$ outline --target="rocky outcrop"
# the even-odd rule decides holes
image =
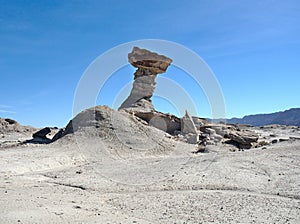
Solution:
[[[186,113],[184,117],[180,119],[173,115],[163,113],[156,111],[151,101],[155,88],[156,84],[155,80],[157,75],[165,72],[172,61],[170,58],[150,51],[145,49],[141,49],[137,47],[134,47],[131,53],[128,54],[128,60],[131,65],[137,68],[137,69],[134,75],[134,80],[133,87],[129,96],[122,104],[119,109],[125,110],[125,111],[130,113],[137,118],[149,125],[157,128],[175,136],[179,135],[178,139],[181,139],[186,142],[191,144],[195,144],[199,143],[204,145],[208,142],[213,142],[215,143],[223,141],[223,136],[216,133],[214,129],[201,131],[201,127],[208,122],[204,119],[193,117],[186,111]],[[65,131],[62,131],[58,134],[68,133],[68,125]],[[201,133],[201,140],[199,137]]]
[[[0,134],[4,134],[17,132],[18,133],[29,132],[29,133],[37,130],[37,129],[30,126],[24,126],[20,124],[16,121],[12,119],[8,118],[0,118]]]
[[[62,129],[58,129],[60,130],[55,134],[51,140],[51,142],[53,142],[61,138],[65,135],[66,135],[65,129],[64,128],[60,128]]]
[[[14,120],[9,118],[7,118],[3,120],[8,123],[10,125],[17,124],[17,121]]]
[[[200,130],[200,126],[201,127],[207,124],[208,122],[206,119],[193,116],[192,117],[193,121],[197,129]]]
[[[47,133],[48,135],[51,131],[52,130],[48,127],[46,127],[36,132],[31,136],[34,138],[47,138]]]
[[[182,119],[181,120],[181,134],[183,134],[187,142],[188,143],[193,144],[197,144],[197,143],[199,140],[199,133],[196,127],[192,117],[186,109],[185,117],[184,115]]]
[[[181,120],[177,117],[175,115],[167,114],[155,111],[150,112],[136,111],[132,114],[137,117],[141,119],[151,126],[155,127],[168,133],[173,135],[175,131],[179,131],[181,128]]]
[[[186,111],[185,115],[181,120],[181,130],[182,134],[189,134],[189,133],[193,134],[197,134],[197,130],[191,115],[190,114],[186,109]]]
[[[113,129],[112,124],[108,122],[110,121],[112,116],[113,110],[106,106],[97,106],[85,110],[80,113],[77,115],[71,120],[69,122],[65,128],[59,130],[53,138],[52,137],[52,142],[53,142],[63,137],[68,134],[71,134],[79,130],[80,128],[91,127],[99,128],[101,126],[102,129],[106,128],[111,129]]]
[[[151,126],[153,126],[170,134],[173,134],[175,130],[180,130],[181,126],[180,119],[173,115],[166,114],[156,111],[152,103],[151,98],[154,92],[156,84],[155,80],[157,75],[165,72],[172,61],[171,59],[167,57],[150,51],[145,49],[141,49],[137,47],[134,47],[131,53],[128,54],[128,60],[131,65],[137,68],[136,72],[134,74],[134,80],[133,87],[129,96],[122,104],[119,109],[122,109],[132,114],[138,118],[146,122]]]
[[[248,131],[244,130],[245,131],[232,131],[228,134],[228,138],[236,144],[239,148],[244,149],[248,149],[252,148],[253,144],[257,142],[259,137],[255,132],[247,130]]]
[[[53,141],[53,144],[61,144],[64,142],[75,141],[79,148],[89,150],[89,145],[88,141],[92,141],[97,146],[97,150],[101,153],[103,152],[106,156],[109,151],[110,156],[120,158],[128,158],[132,159],[132,156],[137,156],[143,158],[146,156],[157,154],[161,156],[165,152],[167,153],[171,150],[173,150],[174,141],[170,135],[156,128],[151,127],[144,121],[138,119],[134,116],[124,111],[117,111],[105,106],[96,106],[83,111],[74,117],[68,124],[65,129],[62,129],[56,136]]]
[[[103,137],[114,131],[119,124],[121,130],[125,131],[131,127],[126,127],[125,122],[121,119],[129,119],[129,117],[138,122],[133,124],[140,127],[136,133],[139,133],[141,129],[150,127],[144,127],[149,125],[168,133],[173,138],[191,144],[198,145],[198,151],[204,151],[207,145],[225,144],[228,143],[240,149],[249,148],[253,147],[258,139],[258,135],[252,131],[246,130],[242,130],[238,127],[234,125],[218,124],[214,124],[209,122],[205,119],[197,117],[192,117],[187,110],[185,114],[181,119],[173,115],[163,113],[156,111],[151,101],[151,97],[153,96],[156,84],[155,80],[157,75],[165,72],[172,61],[170,58],[147,50],[134,47],[131,53],[128,54],[128,60],[131,65],[137,68],[134,74],[134,80],[133,87],[130,94],[120,107],[118,112],[107,107],[99,106],[88,109],[80,113],[71,120],[65,128],[58,131],[56,135],[52,138],[52,142],[57,140],[68,134],[73,133],[81,129],[87,131],[92,127],[96,128],[93,132],[97,129],[97,135]],[[45,129],[34,134],[34,137],[44,138],[49,130]],[[117,116],[120,121],[115,122]],[[131,120],[126,123],[132,125]]]
[[[46,136],[51,133],[51,128],[47,127],[44,128],[36,132],[32,135],[33,138],[29,140],[27,140],[23,143],[43,144],[47,144],[51,142],[51,139]]]
[[[155,80],[157,75],[165,72],[172,61],[171,59],[165,56],[149,51],[145,49],[141,49],[137,47],[134,47],[131,53],[128,54],[128,60],[131,65],[137,68],[136,72],[134,74],[134,80],[133,87],[129,96],[122,104],[119,109],[129,108],[133,108],[137,111],[150,112],[155,111],[151,101],[151,98],[154,92],[156,84]]]

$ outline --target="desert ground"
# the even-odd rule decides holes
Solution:
[[[195,145],[180,142],[161,130],[142,124],[133,123],[129,116],[122,115],[113,119],[104,119],[100,125],[95,127],[89,126],[81,128],[72,134],[67,135],[50,144],[26,142],[36,129],[12,123],[1,129],[0,142],[0,189],[1,193],[0,204],[0,223],[296,223],[300,223],[300,127],[286,126],[248,127],[263,139],[275,142],[247,150],[233,150],[233,146],[228,144],[208,145],[205,153],[195,153]]]

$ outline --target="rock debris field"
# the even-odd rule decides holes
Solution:
[[[240,124],[213,123],[203,118],[193,116],[188,112],[181,118],[155,110],[151,100],[155,90],[156,76],[167,71],[168,66],[173,62],[170,58],[135,46],[128,56],[128,62],[137,68],[131,93],[117,111],[105,106],[96,106],[85,110],[77,115],[62,129],[51,127],[40,129],[21,125],[12,119],[0,119],[0,223],[269,223],[300,223],[300,127],[273,125],[258,127]]]

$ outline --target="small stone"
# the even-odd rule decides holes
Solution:
[[[280,137],[279,142],[283,142],[291,140],[288,138],[281,138]]]
[[[202,153],[206,152],[206,147],[202,145],[198,145],[197,149],[194,153],[193,151],[194,154]]]
[[[196,134],[188,134],[187,136],[186,134],[187,143],[192,144],[197,144],[197,143],[199,140],[199,136]]]
[[[220,142],[224,139],[223,138],[221,135],[215,134],[210,137],[215,140],[216,142]]]
[[[207,133],[211,136],[211,135],[215,135],[216,133],[216,131],[214,129],[210,128],[206,128],[205,131]]]

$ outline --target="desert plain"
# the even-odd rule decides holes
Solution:
[[[129,114],[124,112],[114,112],[108,108],[99,107],[103,117],[95,122],[99,125],[83,125],[75,132],[64,136],[56,141],[49,144],[28,141],[38,129],[21,125],[16,122],[2,119],[0,141],[0,223],[295,223],[300,223],[300,127],[273,125],[262,127],[246,127],[256,133],[266,143],[250,149],[239,149],[232,144],[208,144],[205,151],[197,153],[197,146],[179,140],[165,132],[140,122]],[[50,138],[56,133],[57,129],[51,129]],[[106,116],[111,112],[116,115],[110,117]]]

